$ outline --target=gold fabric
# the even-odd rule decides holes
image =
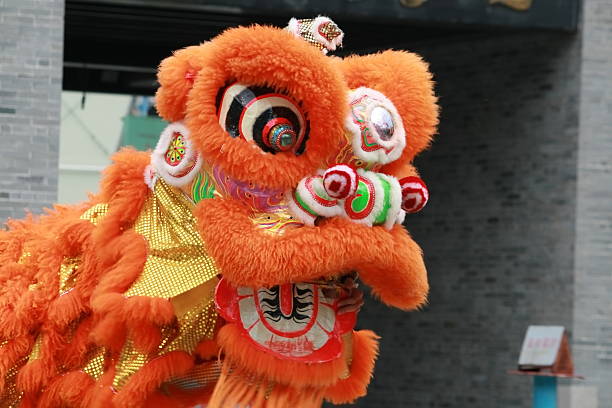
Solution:
[[[87,220],[91,222],[92,224],[97,225],[104,217],[108,213],[109,209],[109,205],[105,203],[100,203],[93,206],[81,215],[80,219]]]
[[[79,257],[65,257],[60,267],[59,274],[59,291],[60,295],[65,293],[71,290],[75,286],[79,268],[81,261]]]
[[[216,278],[196,288],[191,291],[181,295],[174,299],[172,301],[176,311],[180,329],[178,335],[174,338],[160,344],[160,350],[162,354],[172,351],[181,350],[192,353],[199,342],[205,339],[212,339],[213,337],[217,319],[217,314],[214,302],[214,292],[217,282]],[[177,304],[182,300],[182,305],[177,308]],[[181,299],[177,302],[176,298],[187,298]]]
[[[214,290],[218,279],[215,278],[199,286],[170,300],[175,308],[177,320],[174,324],[162,328],[163,338],[159,346],[159,352],[148,356],[137,351],[131,341],[127,342],[122,351],[116,369],[116,374],[112,385],[116,390],[120,390],[134,373],[141,369],[148,361],[172,351],[181,350],[191,354],[199,342],[213,338],[217,318],[217,314],[214,303]],[[198,377],[191,378],[191,374],[174,379],[180,383],[185,383],[203,381],[202,372],[197,372]],[[213,374],[211,370],[206,375],[209,380]]]
[[[16,387],[16,377],[18,372],[21,368],[27,361],[27,356],[17,362],[14,366],[9,369],[5,377],[5,388],[3,393],[0,393],[0,407],[7,408],[15,408],[19,406],[23,393],[18,391]],[[2,345],[6,344],[5,341]]]
[[[132,375],[152,359],[174,350],[182,350],[191,354],[199,342],[213,337],[217,319],[213,298],[219,272],[213,260],[208,254],[196,228],[196,220],[192,213],[194,204],[178,190],[167,184],[163,179],[158,179],[154,193],[147,200],[132,228],[147,240],[149,248],[146,264],[140,277],[124,295],[129,296],[144,296],[169,298],[175,308],[177,319],[174,324],[162,328],[163,339],[157,352],[147,356],[136,351],[131,341],[126,342],[117,365],[113,385],[118,391]],[[170,380],[171,384],[184,388],[194,384],[209,384],[218,378],[218,367],[210,364],[203,364],[196,367],[189,375]],[[77,280],[81,258],[65,257],[59,271],[59,293],[63,294],[73,288]],[[97,380],[104,373],[105,353],[104,348],[96,348],[91,353],[88,362],[82,370]],[[81,217],[97,226],[109,210],[108,204],[101,203],[89,208]],[[26,361],[39,358],[42,336],[39,336],[29,356],[8,372],[14,376]],[[9,397],[17,404],[20,398],[18,393]],[[26,262],[30,254],[25,251],[20,262]],[[6,383],[14,388],[14,379]],[[8,401],[3,394],[2,402]],[[13,392],[10,388],[5,394]]]
[[[84,366],[83,371],[89,375],[95,380],[99,380],[104,372],[105,364],[105,355],[104,348],[100,347],[95,349],[91,352],[91,356],[87,364]]]
[[[134,230],[143,236],[147,240],[149,247],[149,254],[143,271],[140,277],[124,295],[128,296],[149,296],[167,298],[171,298],[187,291],[217,276],[219,272],[212,258],[208,254],[197,230],[195,218],[192,213],[193,204],[181,191],[172,187],[161,178],[156,182],[154,194],[148,198],[141,213],[134,225]]]
[[[183,376],[173,378],[166,383],[162,385],[161,389],[164,389],[166,384],[174,386],[184,390],[200,389],[216,382],[220,376],[221,370],[221,364],[219,360],[209,362],[205,362],[197,365],[191,370]]]
[[[42,334],[39,334],[37,337],[28,357],[27,361],[32,361],[40,358],[42,342]]]
[[[131,376],[145,365],[148,360],[148,356],[137,351],[134,346],[132,341],[128,340],[124,345],[117,364],[115,376],[113,380],[113,388],[118,391],[125,385]]]

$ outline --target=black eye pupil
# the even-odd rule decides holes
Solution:
[[[296,134],[291,125],[285,123],[276,125],[270,129],[268,135],[264,135],[267,141],[269,146],[276,151],[286,151],[290,149],[295,145],[296,139]]]

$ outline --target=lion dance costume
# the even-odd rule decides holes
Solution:
[[[8,229],[0,231],[0,405],[28,407],[236,407],[320,407],[324,399],[340,405],[365,395],[378,349],[377,336],[369,330],[354,331],[356,312],[338,313],[343,277],[355,273],[383,303],[409,311],[425,302],[428,286],[421,250],[402,226],[406,213],[418,211],[427,201],[428,191],[411,164],[416,154],[428,146],[437,126],[437,106],[427,65],[416,55],[398,50],[341,59],[325,55],[341,45],[343,32],[326,16],[305,20],[292,19],[286,29],[258,26],[231,28],[209,42],[179,50],[160,64],[157,110],[169,123],[153,153],[121,150],[104,174],[100,193],[79,206],[57,206],[43,216],[8,222]]]

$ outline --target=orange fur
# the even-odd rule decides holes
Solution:
[[[225,355],[225,362],[243,368],[256,377],[263,376],[271,381],[286,385],[299,386],[307,384],[321,387],[333,384],[342,374],[345,368],[344,360],[337,359],[324,363],[310,365],[292,361],[279,359],[269,354],[254,348],[249,340],[241,334],[240,329],[234,324],[227,324],[219,330],[217,338],[218,343]]]
[[[204,340],[198,344],[194,353],[199,359],[203,360],[207,360],[211,359],[219,354],[219,347],[216,341],[212,340]]]
[[[378,354],[378,341],[379,337],[371,331],[367,330],[353,332],[353,356],[350,373],[349,377],[339,381],[335,384],[327,388],[325,392],[325,399],[335,404],[341,404],[352,403],[358,398],[366,395],[368,385],[373,374],[374,364]]]
[[[157,389],[163,382],[174,376],[183,374],[193,367],[193,358],[186,353],[178,351],[173,351],[155,359],[148,363],[131,377],[126,385],[117,393],[113,399],[115,406],[119,408],[140,407],[145,403],[151,393]]]
[[[315,172],[328,157],[333,158],[337,147],[343,139],[343,123],[347,110],[346,97],[348,90],[338,70],[334,69],[331,61],[315,48],[287,31],[271,27],[253,26],[227,30],[213,41],[181,50],[162,62],[159,78],[161,86],[157,95],[157,104],[160,114],[168,120],[178,120],[184,110],[186,123],[191,130],[191,136],[197,148],[208,162],[221,166],[229,175],[240,180],[248,180],[268,188],[282,190],[294,187],[300,179]],[[312,125],[304,154],[297,156],[291,153],[271,154],[261,152],[251,143],[229,137],[218,123],[215,100],[217,93],[229,81],[236,81],[252,85],[265,85],[285,92],[299,103]],[[186,83],[185,73],[188,68],[198,73],[192,88]]]
[[[2,353],[0,353],[0,397],[5,389],[5,379],[8,372],[20,359],[28,353],[34,343],[32,336],[27,335],[25,336],[17,337],[12,339],[2,346]]]
[[[81,371],[76,371],[60,376],[56,377],[45,389],[41,395],[37,406],[40,408],[54,408],[63,406],[78,407],[86,407],[82,403],[83,399],[93,386],[94,382],[90,376]]]
[[[438,122],[438,114],[437,99],[434,94],[432,76],[426,63],[418,55],[403,51],[386,51],[375,54],[362,56],[351,56],[344,59],[335,59],[334,61],[342,72],[349,87],[353,89],[363,86],[374,89],[382,93],[392,101],[401,116],[406,132],[407,142],[402,157],[386,166],[390,174],[395,174],[394,169],[400,168],[404,163],[411,162],[416,155],[430,144],[432,137],[435,133]]]
[[[413,309],[425,301],[428,290],[427,278],[421,250],[401,226],[397,224],[390,232],[382,227],[369,227],[339,218],[326,220],[316,227],[305,227],[288,231],[283,236],[274,236],[264,233],[253,225],[249,216],[250,212],[240,203],[232,200],[216,199],[201,202],[196,209],[200,230],[209,250],[226,278],[235,285],[256,286],[272,286],[278,284],[316,279],[322,276],[329,276],[359,269],[361,277],[385,303],[404,309]]]

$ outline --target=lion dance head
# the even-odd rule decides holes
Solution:
[[[383,303],[409,311],[424,303],[429,289],[421,250],[403,227],[407,214],[419,211],[428,200],[428,190],[412,165],[413,158],[430,144],[438,119],[432,80],[426,64],[415,54],[397,50],[344,58],[326,55],[342,45],[343,33],[328,17],[303,20],[292,19],[286,29],[264,26],[236,27],[207,42],[177,51],[160,63],[156,101],[160,116],[169,122],[152,154],[122,149],[104,175],[99,194],[76,206],[58,206],[43,216],[9,222],[9,229],[0,232],[0,405],[31,407],[129,407],[152,406],[183,407],[320,407],[324,399],[341,405],[365,395],[378,350],[377,336],[369,330],[354,331],[358,313],[338,310],[346,296],[345,281],[360,278]]]

